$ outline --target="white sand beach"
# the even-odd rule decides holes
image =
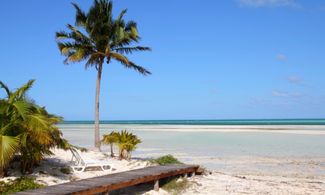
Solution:
[[[114,173],[126,171],[138,168],[142,168],[148,166],[149,162],[140,160],[133,160],[129,161],[123,160],[119,160],[116,158],[112,158],[106,154],[101,152],[96,152],[92,151],[82,152],[79,151],[83,159],[88,160],[102,161],[113,165],[113,171],[103,171],[99,169],[93,169],[82,172],[74,173],[71,169],[69,174],[62,172],[60,168],[69,168],[72,163],[72,154],[70,150],[54,149],[53,151],[54,155],[48,157],[43,161],[39,167],[35,168],[33,172],[30,176],[36,177],[38,182],[47,185],[54,185],[69,182],[74,180],[78,180],[88,178]],[[14,169],[10,169],[9,172],[10,177],[7,177],[3,180],[12,179],[21,176],[18,168],[14,168],[19,165],[12,165]]]
[[[325,194],[325,165],[320,163],[325,162],[325,159],[318,159],[318,161],[307,160],[303,163],[302,161],[294,161],[290,162],[289,159],[284,160],[264,159],[255,160],[255,165],[259,163],[268,164],[274,168],[266,169],[254,170],[254,163],[243,159],[239,162],[231,161],[227,164],[236,168],[231,171],[228,169],[223,172],[212,170],[203,175],[197,175],[188,179],[191,186],[186,190],[181,193],[184,194],[272,194]],[[58,150],[53,151],[55,155],[47,158],[46,161],[42,162],[41,166],[36,168],[32,176],[36,177],[38,182],[48,185],[53,185],[107,174],[142,168],[150,165],[149,161],[132,159],[130,162],[125,160],[121,161],[110,157],[105,153],[89,151],[81,153],[83,158],[97,160],[104,160],[114,165],[114,172],[107,172],[99,170],[86,170],[86,172],[65,174],[60,171],[60,168],[69,166],[72,155],[70,151]],[[151,190],[144,194],[157,194],[161,195],[170,194],[161,188],[158,192]],[[313,167],[319,167],[324,173],[313,174]],[[19,177],[21,173],[17,172],[9,172],[9,174]],[[281,168],[284,161],[288,162],[285,168]],[[12,179],[16,177],[8,177]]]
[[[189,179],[191,187],[182,194],[325,194],[325,159],[324,126],[288,126],[284,125],[246,126],[185,125],[184,125],[102,125],[101,133],[103,134],[115,129],[126,129],[140,136],[143,142],[133,154],[134,159],[130,162],[115,160],[95,152],[82,153],[91,158],[99,159],[105,158],[118,166],[116,172],[149,166],[148,162],[138,159],[143,159],[161,156],[165,154],[172,154],[185,163],[202,165],[208,169],[211,174],[199,175]],[[88,136],[92,131],[92,125],[61,125],[60,128],[66,138],[74,144],[84,146],[91,146],[93,138]],[[72,174],[72,176],[80,179],[105,174],[100,171],[91,171],[80,174]],[[65,157],[65,162],[71,159],[71,154],[56,150],[56,156],[51,158],[60,158]],[[151,191],[146,194],[169,194],[161,188],[159,192]],[[58,179],[57,183],[70,181],[68,178]],[[55,182],[48,182],[54,179],[45,179],[48,184],[55,184]],[[104,147],[107,156],[109,149]]]
[[[54,185],[62,183],[140,168],[153,165],[147,159],[167,154],[171,154],[184,162],[190,164],[197,164],[207,169],[204,174],[188,178],[190,186],[180,194],[316,194],[325,194],[325,159],[324,126],[236,126],[156,125],[126,125],[126,129],[131,131],[138,135],[143,141],[133,154],[133,158],[129,161],[110,158],[108,146],[103,147],[103,152],[95,152],[90,149],[86,152],[80,152],[83,158],[87,159],[107,162],[113,165],[114,171],[103,171],[99,169],[89,169],[84,172],[68,173],[64,171],[71,165],[72,152],[54,148],[54,155],[46,157],[39,167],[35,168],[31,176],[36,177],[37,182],[47,185]],[[89,147],[92,143],[92,125],[59,125],[64,137],[73,144],[83,147]],[[18,164],[10,164],[9,176],[2,180],[14,179],[20,176]],[[122,126],[116,125],[108,126],[103,124],[101,134]],[[170,194],[161,188],[158,192],[153,190],[143,193],[151,195]]]

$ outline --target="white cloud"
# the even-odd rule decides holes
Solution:
[[[294,0],[238,0],[238,1],[241,6],[256,7],[256,8],[261,7],[290,7],[295,8],[300,7],[298,3]]]
[[[289,76],[287,79],[288,82],[294,84],[298,84],[296,85],[302,84],[303,81],[304,80],[299,77],[295,76]]]
[[[277,97],[288,97],[289,94],[286,92],[275,90],[273,91],[272,92],[272,96]]]
[[[281,53],[277,55],[276,58],[277,60],[282,61],[286,61],[287,60],[287,56],[285,54],[281,54]]]
[[[296,92],[292,93],[284,91],[283,91],[276,90],[272,91],[272,96],[277,97],[287,97],[292,98],[290,97],[295,98],[300,97],[303,95],[300,93]]]

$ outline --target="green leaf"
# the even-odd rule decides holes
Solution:
[[[17,135],[16,137],[10,136],[0,135],[0,167],[3,168],[11,161],[15,153],[19,146],[19,138]]]
[[[15,112],[19,115],[18,116],[23,118],[24,121],[25,119],[29,109],[29,103],[25,101],[20,101],[22,100],[18,101],[17,101],[12,104],[15,109],[18,112]]]

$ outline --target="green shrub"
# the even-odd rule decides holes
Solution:
[[[68,167],[62,167],[61,169],[60,167],[60,172],[64,174],[70,174],[71,173],[71,169]]]
[[[82,152],[88,152],[88,149],[86,148],[75,145],[71,145],[72,148],[75,148],[81,151]]]
[[[126,131],[128,130],[123,130],[121,131],[112,131],[112,132],[108,134],[104,134],[101,143],[108,145],[110,145],[110,149],[111,157],[114,157],[113,145],[115,144],[119,149],[119,159],[131,160],[131,153],[136,149],[138,144],[142,142],[140,138],[136,135],[131,132]]]
[[[24,177],[20,177],[20,178],[6,182],[0,182],[0,194],[6,195],[7,194],[15,193],[16,192],[28,190],[32,189],[36,189],[44,186],[44,185],[37,183],[34,178]]]
[[[161,187],[165,190],[172,194],[179,194],[186,189],[191,186],[190,182],[185,178],[182,179],[178,181],[178,179],[174,179],[170,181]]]
[[[155,159],[153,159],[149,162],[154,163],[156,163],[160,165],[176,164],[184,164],[181,162],[173,156],[169,154],[170,155],[166,155]]]
[[[14,160],[15,154],[20,153],[20,169],[22,173],[31,173],[33,168],[38,165],[48,155],[53,155],[51,149],[55,147],[66,149],[70,146],[67,140],[64,139],[62,133],[56,125],[63,120],[61,117],[48,113],[45,107],[36,104],[35,101],[28,97],[28,91],[33,87],[34,80],[30,80],[26,84],[19,88],[12,91],[3,83],[0,81],[0,130],[1,128],[0,137],[1,142],[0,147],[0,170],[6,170],[13,160]],[[6,94],[3,98],[2,94]],[[1,176],[4,173],[0,173]]]

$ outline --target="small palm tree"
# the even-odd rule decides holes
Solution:
[[[83,12],[77,4],[73,4],[76,10],[75,26],[68,24],[67,27],[70,30],[67,32],[63,31],[55,33],[59,49],[62,55],[66,56],[65,63],[67,64],[77,62],[85,61],[85,68],[91,67],[95,68],[97,72],[95,105],[95,146],[100,150],[99,117],[99,101],[101,78],[104,63],[110,64],[114,60],[122,64],[124,67],[133,69],[144,75],[152,74],[148,70],[136,64],[127,58],[124,54],[131,54],[138,51],[147,51],[151,49],[149,47],[135,46],[132,43],[137,43],[140,39],[138,32],[136,23],[133,21],[124,21],[123,16],[126,14],[127,10],[123,10],[115,20],[113,17],[112,8],[113,6],[112,1],[104,0],[94,0],[94,3],[87,13]]]
[[[109,144],[110,145],[111,157],[114,157],[113,144],[117,143],[118,137],[117,138],[117,133],[114,131],[113,131],[109,134],[103,135],[102,143],[107,144]]]
[[[7,96],[6,99],[0,99],[0,177],[4,177],[4,171],[7,166],[14,156],[20,147],[21,135],[16,131],[20,131],[19,127],[22,123],[20,122],[27,117],[27,115],[29,104],[22,99],[25,97],[25,93],[32,85],[34,81],[30,81],[24,85],[13,92],[9,90],[9,89],[4,83],[0,81],[0,88],[4,89]]]
[[[117,135],[117,144],[119,148],[119,158],[122,159],[130,160],[131,158],[131,152],[135,150],[137,145],[142,141],[135,135],[125,130],[124,130],[120,132],[117,132],[116,137]]]
[[[32,100],[28,99],[26,94],[33,84],[35,80],[31,80],[23,86],[12,92],[5,84],[0,81],[0,88],[4,89],[7,95],[8,96],[0,100],[0,172],[2,174],[8,164],[12,159],[15,153],[19,151],[21,155],[20,159],[22,172],[30,171],[32,167],[40,162],[44,157],[44,155],[51,154],[50,148],[57,146],[65,149],[70,146],[67,141],[62,138],[62,134],[55,125],[61,120],[61,118],[50,114],[44,108],[37,105]]]

